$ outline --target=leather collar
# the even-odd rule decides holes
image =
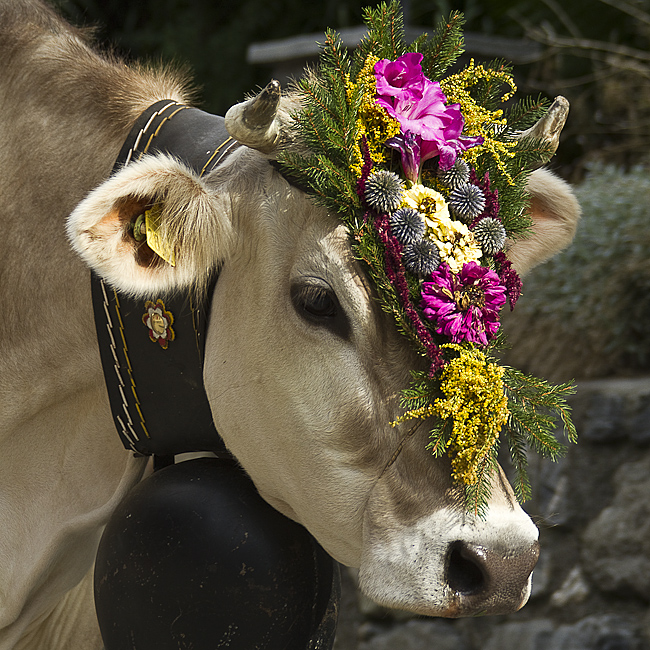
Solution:
[[[163,465],[173,461],[173,455],[195,451],[211,451],[220,456],[230,456],[214,425],[203,381],[203,364],[205,340],[210,303],[217,277],[216,272],[204,295],[198,299],[188,292],[167,296],[153,296],[148,300],[134,300],[113,290],[92,272],[92,295],[99,348],[112,412],[118,433],[125,447],[139,454],[158,456]],[[122,148],[113,169],[114,173],[132,161],[156,152],[168,153],[185,163],[203,177],[240,145],[227,134],[223,118],[166,99],[153,105],[138,118]]]

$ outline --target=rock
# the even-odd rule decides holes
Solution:
[[[554,631],[553,622],[547,619],[539,619],[523,622],[514,622],[497,625],[483,650],[551,650],[547,643]]]
[[[613,500],[587,528],[583,536],[582,565],[590,578],[602,591],[619,593],[625,596],[636,595],[650,601],[650,452],[646,452],[643,458],[636,462],[622,465],[614,476],[615,496]]]
[[[646,394],[634,395],[632,399],[631,411],[626,421],[626,426],[630,440],[634,443],[640,445],[646,445],[650,444],[650,395]]]
[[[451,621],[437,620],[412,620],[404,624],[397,625],[386,632],[380,633],[363,642],[358,646],[358,650],[433,650],[470,650],[469,646],[465,643],[461,636],[455,629]]]
[[[591,442],[600,443],[618,441],[625,438],[625,432],[622,426],[624,405],[624,396],[616,394],[605,394],[594,392],[588,398],[589,402],[585,414],[580,434],[582,438]]]
[[[579,383],[579,393],[573,400],[577,417],[580,421],[580,435],[582,439],[595,443],[609,443],[629,440],[635,445],[650,445],[650,378],[612,379],[603,379]]]
[[[642,636],[648,648],[650,648],[650,609],[648,609],[645,615],[642,620],[641,624],[641,628]]]
[[[551,596],[550,603],[555,607],[562,608],[570,604],[583,602],[589,594],[589,587],[579,566],[575,566],[570,572],[560,588]]]
[[[534,482],[534,496],[537,500],[538,513],[543,516],[545,526],[561,526],[568,523],[570,516],[569,501],[570,497],[567,473],[569,470],[566,458],[560,458],[555,462],[545,458],[537,457],[531,463],[535,463],[535,473],[531,473],[531,478]]]
[[[560,626],[548,639],[548,645],[543,647],[543,650],[644,650],[645,646],[639,628],[632,623],[620,617],[612,615],[605,615],[601,616],[590,616],[574,624]]]

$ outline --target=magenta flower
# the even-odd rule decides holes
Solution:
[[[393,137],[386,141],[385,145],[399,151],[401,156],[401,162],[404,176],[414,184],[418,182],[421,165],[421,139],[410,132],[407,132]]]
[[[377,94],[381,96],[390,96],[401,99],[407,99],[411,97],[422,98],[422,89],[426,80],[421,67],[423,55],[419,53],[408,53],[393,61],[383,59],[377,62],[374,67],[376,82]]]
[[[453,274],[446,263],[442,263],[431,275],[432,282],[423,282],[421,306],[426,317],[437,322],[438,326],[435,332],[445,335],[455,343],[466,341],[486,345],[499,328],[499,312],[506,300],[505,287],[501,285],[499,277],[495,272],[474,262],[464,263],[461,273]]]
[[[436,156],[440,157],[439,165],[440,169],[444,171],[450,169],[454,164],[459,153],[475,146],[482,144],[484,140],[481,136],[469,137],[460,135],[464,126],[464,119],[461,112],[459,104],[453,104],[446,107],[447,116],[451,118],[450,125],[443,129],[444,141],[442,142],[434,141],[430,142],[423,140],[421,150],[421,158],[422,162]]]
[[[418,167],[429,158],[440,156],[440,165],[444,170],[452,166],[458,153],[483,142],[481,137],[460,137],[464,126],[464,120],[458,104],[446,106],[447,99],[438,83],[430,80],[423,74],[421,63],[423,57],[421,53],[409,53],[393,61],[384,58],[374,65],[377,93],[376,103],[381,106],[400,123],[401,129],[405,137],[410,133],[417,140],[420,147],[420,159]]]

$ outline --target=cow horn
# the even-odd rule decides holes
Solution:
[[[277,113],[281,95],[280,84],[277,80],[272,80],[257,96],[231,107],[227,112],[225,118],[225,125],[231,136],[241,143],[264,153],[271,153],[279,142],[281,131]]]
[[[521,140],[529,137],[541,140],[550,144],[550,149],[542,163],[546,163],[555,153],[559,145],[559,140],[560,134],[565,123],[569,112],[569,103],[567,99],[562,96],[557,96],[548,111],[535,125],[525,131],[519,133],[518,136]]]

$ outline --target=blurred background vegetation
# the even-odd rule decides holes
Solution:
[[[428,30],[441,17],[456,9],[465,13],[467,32],[531,40],[540,49],[535,61],[516,67],[516,77],[521,93],[565,95],[573,106],[556,164],[566,179],[580,181],[589,163],[598,160],[629,167],[645,158],[650,138],[650,0],[435,0],[402,0],[408,25]],[[219,115],[251,91],[266,84],[272,72],[269,66],[247,64],[246,54],[249,44],[303,34],[322,33],[326,27],[341,29],[362,24],[362,7],[377,4],[376,0],[324,0],[306,3],[301,0],[243,0],[228,3],[202,0],[54,0],[62,11],[73,23],[96,26],[99,41],[129,58],[172,61],[189,66],[199,87],[202,107]]]

